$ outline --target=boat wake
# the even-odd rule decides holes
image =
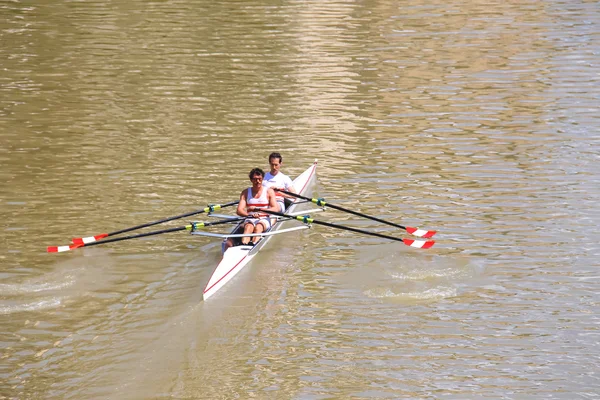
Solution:
[[[56,264],[51,272],[45,272],[38,276],[31,277],[19,282],[0,283],[0,314],[11,314],[23,312],[33,312],[61,307],[89,293],[109,286],[115,278],[104,272],[112,263],[110,259],[100,257],[87,259],[85,265],[81,265],[81,259]]]
[[[15,314],[15,313],[40,311],[59,307],[66,299],[65,291],[74,286],[76,282],[76,276],[70,273],[60,274],[52,273],[32,278],[23,282],[15,283],[4,283],[0,284],[0,298],[2,298],[0,305],[0,315]]]
[[[75,284],[75,278],[71,276],[60,282],[27,282],[18,284],[0,284],[0,296],[14,296],[24,294],[58,290],[64,289]]]
[[[457,278],[470,276],[470,272],[468,270],[451,267],[440,269],[433,268],[429,269],[425,268],[421,269],[403,272],[387,271],[390,277],[396,280],[412,281],[423,280],[431,280],[449,278]]]
[[[394,252],[390,251],[389,245],[380,245],[377,251],[370,251],[359,256],[360,267],[351,273],[353,277],[352,281],[360,284],[363,295],[371,298],[390,299],[402,301],[434,301],[458,296],[463,289],[469,286],[468,282],[480,274],[482,269],[470,261],[459,256],[410,254]]]
[[[5,315],[23,312],[31,312],[52,309],[59,307],[63,303],[63,298],[52,297],[31,302],[24,303],[14,302],[15,303],[4,302],[0,307],[0,315]]]
[[[421,291],[395,292],[389,288],[384,288],[370,289],[364,292],[367,297],[376,298],[391,298],[408,301],[413,300],[421,301],[434,300],[442,300],[440,299],[455,297],[458,293],[458,289],[455,287],[441,286]]]

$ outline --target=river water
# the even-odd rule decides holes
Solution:
[[[481,399],[600,399],[600,232],[600,163],[600,9],[596,1],[477,2],[296,0],[286,1],[45,1],[17,0],[0,2],[0,244],[0,399]],[[259,256],[210,300],[202,302],[202,290],[220,257],[220,242],[179,232],[59,253],[46,253],[46,245],[68,245],[69,238],[108,232],[234,200],[248,183],[247,173],[254,166],[267,167],[267,155],[274,150],[284,154],[283,170],[293,178],[318,158],[318,182],[313,197],[405,225],[438,230],[435,246],[427,251],[320,226],[273,239]],[[401,237],[405,232],[329,209],[317,218]],[[153,228],[180,227],[186,219]]]

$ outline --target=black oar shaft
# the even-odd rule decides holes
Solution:
[[[327,206],[334,209],[352,214],[358,216],[369,219],[392,226],[406,230],[407,228],[404,226],[375,217],[371,216],[332,204],[322,199],[309,198],[301,195],[284,190],[280,189],[274,189],[276,190],[289,195],[305,200],[310,201],[320,206]]]
[[[85,244],[80,247],[86,247],[90,246],[103,244],[120,241],[151,236],[166,233],[185,230],[187,229],[191,230],[192,226],[188,225],[186,226],[173,228],[150,232],[145,233],[136,235],[125,236],[97,241]]]
[[[296,216],[292,218],[307,224],[314,224],[321,225],[337,229],[345,230],[357,233],[373,236],[396,241],[404,242],[404,239],[373,232],[367,231],[360,229],[345,226],[331,223],[323,221],[315,220],[307,216]],[[282,216],[287,216],[282,213],[264,210],[260,210],[272,214]]]
[[[244,218],[235,218],[223,220],[207,223],[192,223],[184,226],[171,228],[157,231],[148,232],[140,234],[120,237],[116,238],[102,240],[85,244],[79,247],[85,247],[95,245],[103,244],[120,241],[145,237],[157,235],[165,233],[187,230],[191,231],[199,228],[229,223],[241,220]]]
[[[111,236],[128,232],[159,224],[160,224],[174,220],[183,218],[203,213],[211,212],[219,209],[237,204],[240,201],[235,201],[227,203],[220,205],[210,205],[204,209],[191,212],[167,218],[153,222],[143,224],[129,228],[124,229],[109,233],[107,236]]]

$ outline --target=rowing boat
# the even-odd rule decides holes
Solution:
[[[261,233],[242,234],[244,217],[225,215],[218,215],[213,212],[225,207],[237,205],[238,200],[224,204],[214,204],[199,210],[120,230],[86,237],[74,238],[71,245],[57,246],[47,246],[47,252],[63,252],[89,246],[98,245],[180,231],[188,231],[192,234],[224,239],[247,237],[260,237],[256,245],[240,245],[227,248],[223,253],[223,257],[214,270],[204,290],[203,295],[204,301],[212,296],[246,266],[270,240],[273,235],[309,228],[314,224],[394,241],[401,242],[410,247],[424,249],[431,248],[435,242],[431,240],[420,240],[408,239],[313,219],[310,215],[311,212],[325,211],[325,206],[344,212],[402,229],[414,236],[429,239],[437,232],[412,227],[408,227],[336,205],[330,203],[321,198],[309,198],[304,196],[309,190],[316,177],[316,161],[293,181],[294,187],[299,193],[293,193],[280,189],[274,189],[290,196],[294,199],[284,214],[264,209],[260,211],[270,214],[275,221],[269,231]],[[186,225],[172,228],[126,236],[110,237],[135,230],[202,213],[223,219],[213,222],[192,222]],[[230,234],[223,234],[200,231],[206,227],[233,223],[238,223]],[[301,221],[304,225],[287,228],[283,226],[290,220]],[[312,202],[321,208],[309,210],[302,206]]]
[[[261,237],[259,241],[254,245],[241,245],[230,247],[223,252],[223,257],[213,272],[203,292],[203,299],[205,300],[212,296],[246,266],[270,240],[273,235],[277,234],[302,229],[309,228],[306,226],[300,226],[284,229],[287,220],[286,216],[293,217],[297,215],[298,208],[304,203],[298,201],[291,204],[283,215],[278,216],[276,221],[270,230],[261,234],[253,234]],[[316,171],[317,163],[316,161],[294,180],[293,184],[298,194],[302,195],[306,194],[312,185],[316,177]],[[237,233],[244,222],[239,223],[226,238],[237,238],[245,235]],[[197,232],[191,232],[198,235],[213,236],[204,232]]]

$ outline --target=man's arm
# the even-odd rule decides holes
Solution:
[[[247,217],[248,215],[247,210],[246,212],[247,205],[246,201],[245,190],[243,190],[240,195],[240,200],[238,204],[236,212],[239,216],[243,217]]]
[[[293,184],[292,180],[288,177],[288,181],[286,185],[286,190],[293,193],[297,193],[297,192],[294,187]],[[295,197],[291,196],[287,195],[286,197],[293,198]]]
[[[276,196],[274,191],[272,188],[268,188],[268,192],[267,196],[269,201],[269,211],[276,211],[278,212],[280,210],[276,200]]]

